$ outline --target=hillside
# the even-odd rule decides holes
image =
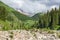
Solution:
[[[0,0],[0,6],[2,6],[6,8],[9,14],[9,18],[10,16],[9,21],[11,17],[13,19],[15,20],[16,20],[17,17],[17,20],[18,19],[22,21],[28,20],[32,19],[26,15],[23,14],[19,12],[11,7],[10,7],[2,2]],[[15,17],[16,17],[15,19],[14,17]]]
[[[39,20],[41,16],[43,13],[38,13],[33,16],[31,17],[35,20]]]
[[[4,15],[0,18],[0,26],[1,26],[0,30],[7,30],[16,29],[20,29],[24,28],[22,29],[31,28],[33,26],[35,21],[32,21],[34,20],[30,17],[19,12],[11,7],[10,7],[2,2],[0,0],[0,9],[1,7],[0,12],[1,13],[0,16],[1,14]],[[7,16],[6,21],[1,20],[2,17],[4,20],[5,16],[4,13],[5,15],[7,13],[9,15],[6,15]],[[2,11],[2,9],[3,9],[3,10]],[[6,10],[6,11],[5,12],[5,10]]]

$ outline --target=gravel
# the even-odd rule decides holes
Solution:
[[[60,38],[58,38],[57,33],[52,34],[46,33],[41,33],[37,31],[38,32],[32,31],[20,30],[12,30],[8,31],[0,31],[0,40],[60,40]]]

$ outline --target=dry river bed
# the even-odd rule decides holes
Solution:
[[[0,40],[60,40],[60,31],[55,32],[57,31],[50,33],[52,32],[48,33],[50,32],[47,32],[43,31],[45,32],[37,31],[33,31],[21,30],[11,30],[7,31],[0,31]]]

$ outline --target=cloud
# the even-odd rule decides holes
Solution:
[[[0,0],[2,1],[8,5],[16,9],[17,7],[17,9],[21,9],[26,12],[29,12],[26,14],[33,15],[38,12],[44,12],[52,8],[57,7],[58,8],[60,4],[60,0]]]
[[[6,4],[14,8],[19,8],[23,5],[24,1],[20,0],[13,0],[15,1],[11,0],[0,0],[2,1]]]
[[[27,3],[23,4],[22,9],[25,9],[30,10],[30,13],[32,10],[32,13],[37,11],[41,11],[40,12],[43,10],[45,10],[46,6],[46,5],[38,3],[39,2],[33,2],[35,3],[31,2],[25,2]],[[26,8],[24,8],[24,7],[25,7]]]
[[[58,5],[54,5],[50,7],[52,8],[50,9],[55,8],[57,7],[58,9]]]
[[[16,4],[20,7],[23,5],[24,1],[20,0],[15,0],[12,2]]]
[[[41,12],[47,10],[49,8],[46,8],[47,6],[43,4],[41,4],[38,2],[27,1],[22,5],[21,9],[22,9],[26,12],[27,12],[31,15],[33,15],[37,13],[37,12]]]

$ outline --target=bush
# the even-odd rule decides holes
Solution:
[[[48,33],[53,34],[55,32],[53,30],[49,30]]]

